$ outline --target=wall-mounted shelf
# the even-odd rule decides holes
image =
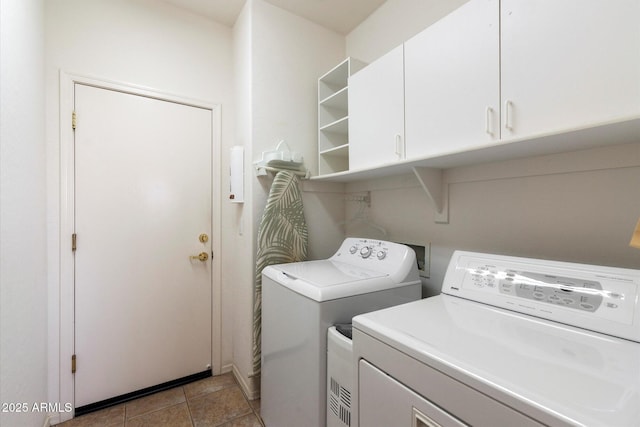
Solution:
[[[346,86],[331,95],[319,102],[326,108],[332,108],[346,111],[345,107],[348,101],[348,89]]]
[[[321,151],[320,154],[324,156],[330,156],[347,157],[348,155],[348,144],[345,144],[325,150]]]
[[[636,143],[640,142],[640,115],[620,120],[603,123],[562,132],[540,134],[531,137],[494,142],[472,150],[444,153],[440,155],[404,161],[393,161],[374,168],[344,171],[310,178],[314,180],[341,182],[351,182],[405,174],[415,174],[438,212],[436,222],[446,222],[444,216],[448,217],[448,196],[446,184],[442,182],[442,169],[521,158],[575,151],[604,146]]]
[[[344,117],[329,123],[319,128],[320,131],[324,133],[338,134],[341,135],[348,135],[348,116],[344,116]]]
[[[365,64],[352,58],[347,58],[320,78],[318,82],[318,133],[319,175],[331,174],[349,170],[348,153],[348,80],[351,75],[362,68]]]

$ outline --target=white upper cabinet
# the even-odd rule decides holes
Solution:
[[[349,169],[352,178],[406,172],[417,166],[443,168],[475,163],[577,150],[601,145],[637,142],[640,128],[640,0],[471,0],[405,43],[349,78]]]
[[[501,43],[502,139],[506,140],[544,133],[551,133],[628,118],[640,114],[640,0],[539,0],[533,1],[501,0]]]
[[[382,165],[404,159],[404,89],[403,66],[403,46],[399,46],[353,75],[349,79],[349,97],[348,101],[349,117],[349,170],[357,170]]]
[[[499,0],[476,0],[467,3],[405,43],[405,82],[406,158],[410,159],[462,151],[500,138],[499,21]]]

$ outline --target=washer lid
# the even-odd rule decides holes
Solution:
[[[307,297],[319,302],[387,289],[395,285],[388,274],[362,268],[346,263],[329,260],[310,261],[275,265],[267,267],[263,270],[263,274],[290,289]]]
[[[326,260],[319,260],[277,265],[274,267],[288,275],[290,278],[301,279],[306,281],[318,287],[325,287],[363,280],[388,276],[388,274],[355,266],[351,264],[336,261]]]
[[[353,320],[353,327],[507,405],[543,422],[553,424],[564,423],[585,426],[637,426],[640,406],[640,344],[630,341],[580,329],[447,295],[441,295],[407,304],[357,316]],[[420,391],[426,385],[406,384]]]

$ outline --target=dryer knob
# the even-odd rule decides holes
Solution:
[[[349,251],[351,254],[355,254],[357,252],[357,248],[355,245],[350,247]]]
[[[388,254],[384,251],[381,251],[377,252],[377,257],[379,260],[383,260],[386,256]]]
[[[372,251],[372,250],[370,247],[366,246],[360,250],[360,254],[362,257],[363,258],[367,258],[371,255]]]

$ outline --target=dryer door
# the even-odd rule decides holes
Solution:
[[[468,425],[444,411],[372,365],[362,358],[359,363],[359,387],[360,391],[359,402],[360,425],[375,427],[379,426],[428,427],[461,427]]]

